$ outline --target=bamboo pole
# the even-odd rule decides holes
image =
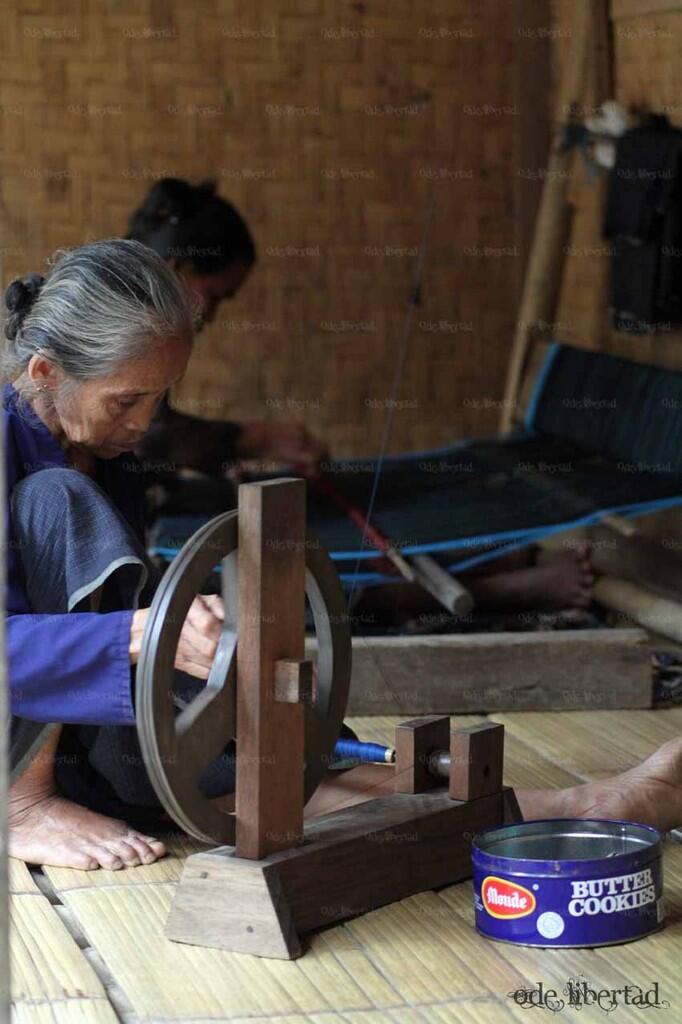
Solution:
[[[508,434],[513,426],[522,376],[529,346],[538,332],[543,335],[554,319],[564,260],[564,252],[570,229],[572,210],[569,200],[570,170],[574,154],[562,147],[565,122],[569,119],[570,111],[581,104],[586,86],[586,67],[592,33],[593,18],[598,16],[604,0],[575,0],[571,30],[570,47],[556,105],[554,134],[529,256],[508,371],[500,422],[500,434]]]
[[[603,576],[598,579],[593,592],[595,600],[609,609],[626,616],[648,629],[682,644],[682,604],[661,596],[637,584],[612,576]]]

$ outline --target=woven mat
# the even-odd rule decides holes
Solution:
[[[682,846],[668,842],[665,850],[668,921],[664,932],[632,944],[598,950],[541,951],[488,942],[475,934],[469,882],[421,894],[312,936],[306,956],[294,962],[268,960],[169,942],[162,933],[184,858],[202,846],[180,835],[170,839],[168,857],[154,865],[114,872],[47,868],[39,874],[16,861],[11,862],[15,1019],[22,1024],[50,1022],[169,1021],[298,1024],[407,1024],[413,1022],[494,1024],[528,1020],[528,1011],[516,1006],[509,993],[539,983],[560,989],[570,977],[582,976],[597,987],[649,986],[656,980],[672,1009],[656,1011],[656,1021],[678,1020],[682,999]],[[506,780],[515,785],[565,786],[630,765],[682,729],[682,708],[652,712],[536,713],[494,715],[507,726]],[[352,719],[351,724],[364,739],[389,743],[397,720],[390,718]],[[618,1021],[641,1021],[641,1010],[619,1008]],[[590,1021],[589,1012],[564,1010],[560,1020]],[[482,720],[480,716],[459,717],[462,725]]]

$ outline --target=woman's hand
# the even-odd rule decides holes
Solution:
[[[182,628],[174,661],[174,667],[200,679],[207,679],[213,662],[220,637],[224,618],[224,606],[221,598],[216,595],[198,595],[192,603]],[[149,612],[147,608],[136,610],[132,619],[129,650],[131,663],[137,664],[141,647],[142,637]]]
[[[302,424],[289,422],[253,421],[241,425],[242,429],[238,441],[238,454],[243,458],[250,458],[254,457],[267,458],[282,462],[299,464],[304,468],[314,470],[322,460],[329,456],[326,447],[308,432]]]

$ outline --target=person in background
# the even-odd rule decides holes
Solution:
[[[232,204],[215,193],[215,182],[206,182],[195,186],[181,179],[165,178],[155,183],[129,220],[127,237],[143,243],[163,258],[188,288],[199,307],[199,328],[213,321],[219,304],[234,297],[246,280],[256,261],[256,250],[252,236],[244,220]],[[199,418],[173,410],[166,394],[148,433],[135,450],[136,455],[153,470],[155,465],[191,469],[212,477],[224,477],[227,466],[240,460],[259,458],[314,468],[326,453],[324,446],[299,423],[264,420],[234,422]]]

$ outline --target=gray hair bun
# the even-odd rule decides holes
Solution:
[[[24,320],[34,303],[44,283],[44,277],[37,273],[32,273],[22,278],[15,279],[8,287],[5,293],[5,304],[7,311],[5,326],[5,334],[8,340],[14,340]]]

